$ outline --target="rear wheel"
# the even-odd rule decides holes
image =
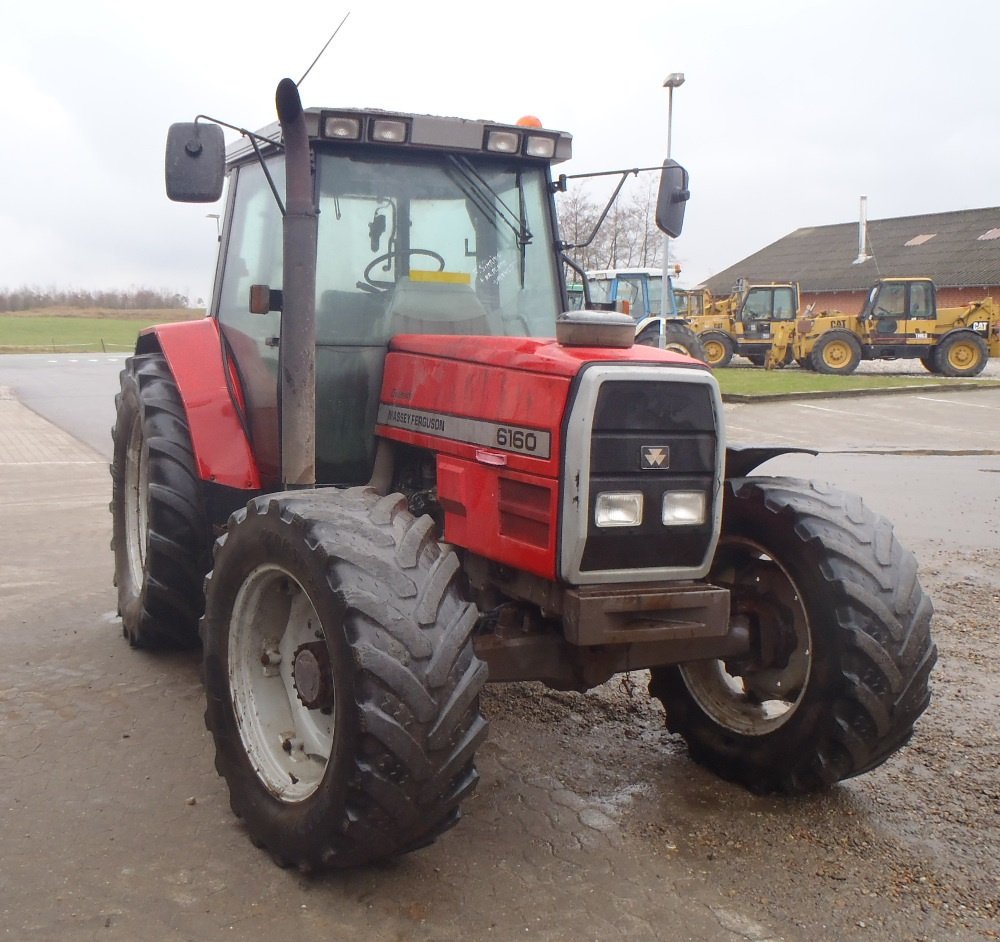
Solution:
[[[861,350],[859,342],[853,335],[845,333],[829,333],[820,337],[811,354],[811,361],[814,369],[819,373],[844,375],[852,373],[857,367],[861,358]]]
[[[456,555],[436,542],[430,517],[413,518],[400,494],[382,498],[368,488],[261,496],[231,518],[228,534],[217,543],[213,572],[209,575],[203,633],[207,725],[215,739],[217,771],[227,780],[233,811],[244,820],[252,841],[268,850],[277,863],[307,870],[353,866],[399,854],[430,842],[458,820],[460,803],[475,786],[474,752],[487,732],[478,704],[487,669],[471,649],[477,609],[462,599],[454,581],[460,567]]]
[[[125,637],[136,647],[188,647],[198,643],[198,621],[203,611],[203,580],[209,565],[213,534],[204,508],[201,482],[197,474],[186,413],[170,369],[160,353],[131,357],[121,375],[121,392],[116,398],[117,415],[113,435],[112,491],[113,539],[118,605]]]
[[[714,368],[724,368],[729,364],[734,354],[734,346],[732,341],[726,334],[716,331],[708,331],[698,335],[705,352],[705,363]]]
[[[697,334],[686,324],[675,321],[664,321],[663,328],[664,349],[683,354],[707,363],[706,352]],[[655,347],[659,347],[660,334],[659,325],[654,323],[646,327],[636,338],[637,344]]]
[[[970,332],[963,332],[946,336],[936,349],[934,358],[941,374],[952,377],[965,377],[977,375],[985,368],[989,353],[987,343],[979,336]]]
[[[868,511],[858,499],[802,480],[752,477],[728,482],[722,535],[710,580],[731,590],[731,614],[747,621],[751,635],[751,653],[741,658],[699,662],[652,670],[651,692],[665,704],[668,728],[684,737],[695,760],[754,791],[808,792],[859,774],[882,763],[909,739],[915,722],[929,702],[928,678],[937,654],[930,635],[931,603],[918,583],[916,559],[895,540],[890,523]]]

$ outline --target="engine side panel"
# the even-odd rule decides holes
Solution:
[[[386,438],[432,451],[437,455],[437,497],[445,512],[445,540],[494,560],[551,580],[556,576],[559,486],[562,444],[561,424],[571,382],[570,377],[401,352],[389,352],[386,362],[376,433]]]

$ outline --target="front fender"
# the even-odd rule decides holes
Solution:
[[[726,451],[725,474],[726,479],[739,478],[744,477],[768,460],[783,454],[798,453],[814,455],[820,454],[817,450],[790,446],[752,446],[728,445]]]
[[[222,340],[217,322],[212,317],[199,320],[159,325],[144,330],[137,340],[136,353],[141,354],[159,351],[164,355],[178,388],[185,410],[195,454],[196,467],[202,480],[241,490],[261,490],[261,480],[254,454],[241,418],[244,408],[239,380],[235,370],[224,358]]]

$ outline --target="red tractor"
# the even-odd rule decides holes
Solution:
[[[306,869],[352,866],[422,847],[455,823],[477,777],[473,759],[488,730],[478,702],[486,681],[538,680],[560,689],[586,690],[623,671],[648,670],[670,728],[685,738],[696,761],[756,791],[807,792],[874,768],[906,742],[929,697],[931,605],[917,581],[915,559],[857,499],[805,481],[747,475],[782,449],[726,447],[719,386],[703,362],[633,342],[634,324],[626,315],[569,310],[550,167],[571,155],[571,137],[545,128],[366,110],[303,109],[294,82],[277,87],[278,124],[225,151],[221,128],[205,119],[171,127],[167,156],[167,195],[196,203],[217,200],[230,179],[210,317],[146,330],[121,376],[112,465],[115,569],[123,632],[137,648],[202,644],[208,727],[235,812],[277,862]],[[663,168],[656,220],[666,232],[680,234],[688,175],[669,160]]]

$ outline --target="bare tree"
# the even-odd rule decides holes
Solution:
[[[647,177],[627,185],[609,211],[600,228],[588,245],[568,250],[569,256],[585,270],[633,267],[656,267],[662,263],[662,236],[655,225],[656,181]],[[590,237],[605,205],[605,199],[594,199],[584,186],[578,186],[560,195],[556,203],[562,240],[571,245],[578,245]]]

